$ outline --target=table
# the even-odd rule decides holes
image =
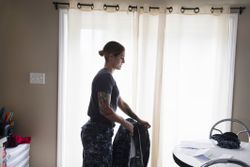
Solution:
[[[239,149],[229,149],[221,148],[214,144],[210,140],[205,142],[199,142],[195,141],[189,142],[191,141],[175,146],[175,147],[173,151],[173,157],[176,163],[181,167],[198,167],[205,163],[206,162],[213,159],[224,158],[232,158],[240,160],[250,165],[250,144],[248,143],[242,142],[241,145],[244,146]],[[236,166],[234,165],[227,164],[227,167],[232,166]]]

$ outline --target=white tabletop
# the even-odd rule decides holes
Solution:
[[[173,153],[179,160],[191,166],[197,167],[200,166],[206,162],[213,159],[224,158],[232,158],[240,160],[250,165],[250,144],[242,142],[241,145],[242,147],[239,149],[227,149],[221,148],[214,144],[210,141],[202,142],[191,141],[187,142],[183,142],[179,145],[178,145],[174,148]],[[227,164],[227,167],[232,166],[236,166]]]

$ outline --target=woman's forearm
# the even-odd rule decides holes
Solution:
[[[132,110],[127,103],[123,101],[121,107],[120,107],[122,111],[130,117],[138,121],[140,121],[140,119]]]
[[[133,125],[122,117],[118,115],[109,107],[101,111],[101,114],[106,118],[111,121],[120,123],[121,125],[127,129],[132,133],[133,133]]]
[[[122,125],[131,132],[133,131],[133,125],[124,119],[120,116],[116,114],[110,106],[110,103],[111,95],[104,92],[98,92],[98,98],[100,113],[106,118],[111,121],[120,123]]]

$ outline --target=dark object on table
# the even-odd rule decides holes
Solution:
[[[235,133],[231,132],[226,132],[222,134],[215,134],[211,136],[213,137],[210,137],[218,142],[217,145],[220,147],[230,149],[239,149],[240,147],[240,141],[238,137]]]

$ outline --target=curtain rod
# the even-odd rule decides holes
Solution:
[[[229,9],[234,10],[239,10],[239,13],[242,14],[243,10],[247,8],[245,7],[232,7]]]
[[[56,11],[58,9],[58,5],[65,5],[69,6],[69,3],[55,2],[52,3],[54,4]]]
[[[198,13],[200,12],[200,8],[198,7],[191,8],[189,7],[181,7],[180,11],[182,12],[180,13],[184,13],[184,12],[189,10],[193,10],[193,12],[197,14]],[[94,9],[94,5],[93,3],[91,4],[77,3],[77,7],[79,10],[82,6],[89,7],[90,7],[92,11]],[[119,11],[120,7],[117,3],[117,5],[110,5],[104,4],[103,7],[104,10],[107,10],[107,8],[115,8],[116,11]],[[59,6],[70,6],[70,3],[58,2],[53,2],[54,5],[56,10],[57,10]],[[240,13],[238,14],[242,14],[246,7],[242,6],[238,7],[230,7],[230,10],[236,10]],[[212,12],[210,13],[215,13],[213,12],[217,10],[220,11],[222,14],[223,10],[223,7],[211,7],[210,11]],[[137,6],[129,5],[128,7],[128,11],[137,11],[138,7]],[[154,10],[158,10],[161,8],[159,7],[153,6],[149,6],[149,11]],[[171,7],[166,7],[166,11],[167,10],[170,12],[168,13],[172,13],[173,9],[172,5]],[[139,7],[142,9],[144,9],[144,7],[142,6]]]
[[[77,3],[78,10],[79,9],[83,6],[85,6],[90,7],[93,11],[94,8],[94,4],[93,3],[91,4],[85,4]]]

